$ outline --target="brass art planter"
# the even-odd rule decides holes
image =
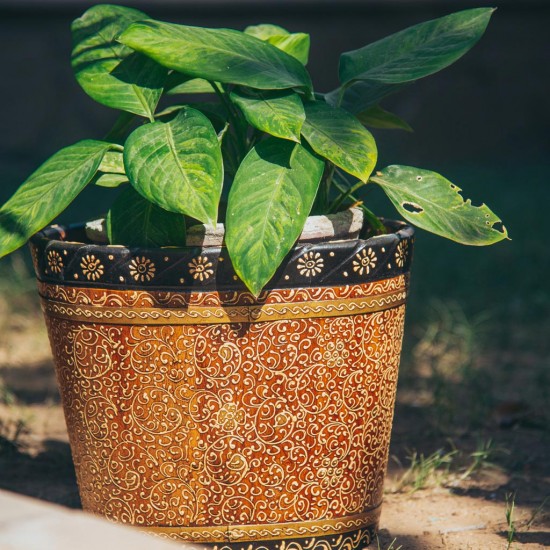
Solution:
[[[378,524],[392,421],[413,235],[412,228],[392,221],[391,234],[375,238],[297,245],[257,301],[236,280],[225,248],[137,249],[86,244],[82,228],[51,227],[32,238],[31,248],[57,372],[83,507],[89,511],[176,540],[210,544],[220,549],[356,549],[369,543]]]

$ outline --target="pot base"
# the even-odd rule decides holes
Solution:
[[[273,540],[243,541],[239,543],[219,543],[215,545],[204,547],[213,550],[359,550],[368,546],[373,540],[378,528],[377,524],[350,532],[322,537],[309,537],[279,540]]]
[[[143,531],[160,537],[183,542],[205,544],[213,550],[259,550],[263,549],[282,550],[289,547],[295,550],[352,550],[365,547],[369,544],[378,529],[381,507],[379,506],[368,512],[345,517],[322,520],[269,524],[216,526],[200,527],[139,527]]]

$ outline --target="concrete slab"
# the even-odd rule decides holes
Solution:
[[[161,540],[126,526],[113,524],[105,520],[78,510],[73,510],[5,491],[0,491],[0,550],[123,550],[127,549],[138,550],[197,550],[193,546]]]

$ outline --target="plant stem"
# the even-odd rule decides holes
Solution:
[[[354,185],[346,190],[345,192],[341,193],[339,197],[335,200],[329,208],[328,213],[332,213],[338,210],[338,209],[346,199],[347,199],[354,193],[363,186],[367,183],[360,181]]]
[[[356,197],[351,193],[347,197],[354,200],[363,211],[365,217],[368,223],[376,235],[384,234],[388,233],[384,225],[381,220]],[[342,185],[335,181],[334,183],[335,187],[343,193],[347,192],[347,189]]]
[[[326,213],[329,209],[330,199],[330,191],[332,184],[334,174],[336,166],[333,163],[327,162],[327,169],[326,167],[327,172],[323,187],[323,195],[322,199],[323,203],[323,209]]]
[[[345,84],[340,87],[340,89],[336,103],[336,107],[340,107],[343,100],[344,95],[349,85],[350,84]]]
[[[229,101],[227,92],[215,82],[209,81],[210,84],[223,105],[232,124],[232,126],[240,151],[240,155],[243,159],[247,152],[246,141],[246,132],[243,128],[242,120],[239,116],[230,100]],[[240,157],[238,160],[240,165]]]

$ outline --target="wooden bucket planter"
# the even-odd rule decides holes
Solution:
[[[57,372],[81,497],[84,509],[168,538],[234,549],[282,548],[337,550],[361,548],[369,543],[378,525],[391,429],[414,231],[404,224],[390,222],[391,234],[366,240],[356,239],[314,244],[298,244],[257,300],[238,283],[225,248],[135,249],[87,244],[82,228],[49,227],[32,239],[31,248]]]

